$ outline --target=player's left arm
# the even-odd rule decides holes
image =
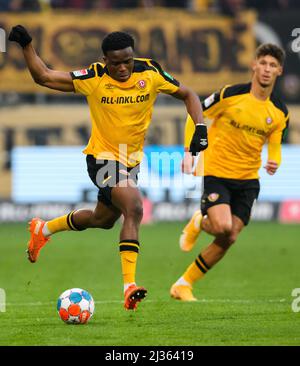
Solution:
[[[199,98],[197,94],[189,88],[181,84],[176,92],[172,94],[171,95],[178,99],[180,99],[184,101],[188,113],[191,117],[195,124],[196,125],[201,124],[205,125],[203,116],[203,112],[201,103]]]
[[[289,123],[289,117],[287,117],[285,121],[281,124],[273,131],[269,137],[268,142],[268,159],[266,164],[264,167],[269,175],[274,175],[279,167],[281,163],[281,147],[282,143],[286,137]]]
[[[195,129],[195,125],[192,119],[188,114],[187,116],[184,132],[184,154],[182,162],[181,167],[182,172],[186,174],[193,174],[194,157],[190,151],[190,145]]]
[[[159,64],[155,60],[150,60],[150,65],[154,67],[157,71],[157,73],[153,75],[155,76],[157,92],[162,92],[171,95],[176,98],[184,101],[188,113],[191,117],[195,125],[195,129],[190,146],[190,150],[192,153],[192,155],[197,155],[200,151],[205,150],[208,146],[207,131],[207,127],[204,121],[203,114],[202,106],[199,98],[196,93],[189,88],[181,84],[169,74],[163,70]]]
[[[205,150],[208,146],[207,127],[204,121],[202,105],[198,96],[194,91],[184,85],[180,85],[177,91],[171,95],[176,98],[184,101],[188,114],[194,122],[195,126],[195,130],[191,140],[190,147],[190,151],[193,155],[197,155],[201,151]]]

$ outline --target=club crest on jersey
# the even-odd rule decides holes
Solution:
[[[208,195],[208,201],[213,202],[217,201],[220,195],[217,193],[212,193]]]
[[[273,120],[272,119],[271,117],[267,117],[266,119],[266,123],[269,124],[271,124]]]
[[[73,71],[74,76],[77,77],[88,75],[88,69],[81,69],[83,70],[79,70]]]
[[[146,81],[144,80],[139,80],[137,83],[137,85],[138,89],[143,90],[146,88]]]

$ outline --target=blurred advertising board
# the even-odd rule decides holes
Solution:
[[[0,199],[10,200],[11,196],[12,179],[11,175],[12,155],[15,148],[29,147],[39,146],[43,148],[52,147],[73,147],[80,151],[80,146],[86,144],[89,138],[90,130],[89,112],[87,106],[83,104],[67,105],[54,104],[52,105],[21,105],[13,107],[3,107],[0,112]],[[183,144],[184,128],[186,116],[186,111],[183,104],[182,105],[168,106],[156,105],[153,112],[153,117],[146,138],[146,145],[162,145],[167,146]],[[289,136],[288,140],[292,143],[290,148],[297,148],[296,143],[300,144],[300,107],[293,106],[289,106],[291,116],[289,130]],[[280,170],[285,168],[286,161],[284,160]],[[272,179],[268,184],[272,185]],[[290,166],[289,170],[294,168]],[[76,159],[79,159],[78,154]]]
[[[0,26],[8,35],[11,27],[17,24],[22,24],[29,30],[33,37],[34,46],[41,57],[51,68],[59,70],[70,71],[80,69],[88,66],[92,63],[102,60],[101,47],[102,40],[107,33],[118,30],[126,31],[132,34],[136,41],[136,57],[154,58],[170,73],[181,82],[191,87],[200,95],[206,95],[226,84],[240,83],[247,80],[250,76],[249,68],[255,49],[255,40],[253,32],[253,28],[256,18],[256,13],[249,11],[242,13],[240,17],[235,19],[217,14],[200,14],[187,11],[159,9],[149,9],[145,11],[141,10],[123,11],[101,11],[101,14],[84,12],[77,13],[67,12],[46,12],[39,14],[25,14],[1,13]],[[8,42],[6,53],[0,53],[0,92],[53,93],[50,89],[40,87],[34,84],[25,65],[20,51],[15,44]]]
[[[69,213],[70,211],[82,208],[94,210],[95,203],[87,202],[83,201],[76,204],[68,203],[55,203],[51,202],[45,203],[15,203],[10,201],[0,202],[0,223],[9,222],[27,222],[33,217],[40,217],[45,220],[49,220]],[[162,202],[153,203],[146,198],[143,198],[143,208],[144,214],[142,224],[148,224],[153,222],[168,221],[185,221],[189,220],[195,211],[199,209],[199,202],[184,202],[180,203]],[[252,220],[265,222],[278,220],[278,211],[282,203],[278,202],[257,202],[252,212]],[[294,222],[300,223],[299,216],[297,220],[284,220],[283,223]]]
[[[54,205],[74,205],[83,201],[95,204],[97,195],[97,189],[89,179],[86,169],[85,156],[82,152],[83,147],[16,147],[12,153],[12,201],[17,204],[36,205],[52,203]],[[191,211],[190,207],[199,207],[202,188],[202,178],[191,175],[182,174],[180,167],[183,151],[182,145],[165,146],[149,145],[145,147],[145,154],[141,166],[138,183],[152,216],[179,219],[183,219]],[[291,202],[300,202],[300,146],[286,145],[282,149],[282,164],[275,176],[269,176],[262,167],[259,172],[260,176],[261,189],[254,216],[267,219],[271,219],[278,214],[278,202],[285,202],[280,210],[280,216],[283,220],[298,219],[300,210],[299,203],[294,207]],[[264,147],[262,155],[262,166],[267,161],[267,149]]]
[[[83,207],[93,209],[97,199],[97,189],[89,179],[86,170],[85,157],[82,153],[82,147],[18,147],[13,150],[12,157],[12,201],[0,201],[0,222],[24,222],[34,216],[42,217],[46,220],[66,213],[71,210]],[[144,213],[143,224],[159,221],[187,221],[199,205],[202,187],[202,178],[181,174],[180,165],[183,154],[182,146],[154,146],[148,145],[145,149],[145,154],[139,177],[139,186],[144,196]],[[300,223],[300,162],[299,157],[300,147],[294,146],[283,146],[283,163],[276,175],[268,176],[262,167],[260,171],[261,190],[259,198],[252,209],[252,220],[257,221],[279,221],[283,223]],[[267,152],[264,148],[262,157],[264,162],[267,156]]]

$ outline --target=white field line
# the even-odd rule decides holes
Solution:
[[[246,304],[269,303],[283,303],[287,301],[285,298],[277,299],[256,299],[258,300],[252,299],[200,299],[192,303],[217,303],[240,304]],[[40,306],[51,305],[56,304],[56,301],[50,301],[48,302],[6,302],[6,306],[10,307],[27,306]],[[105,300],[101,301],[95,301],[95,304],[104,304],[123,303],[123,300]],[[155,303],[169,303],[171,300],[148,300],[147,298],[146,302]]]

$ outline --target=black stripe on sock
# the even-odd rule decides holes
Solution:
[[[199,269],[199,270],[205,274],[207,271],[198,261],[196,258],[195,263]]]
[[[132,251],[138,253],[139,253],[139,249],[136,245],[132,245],[132,246],[129,244],[130,245],[122,244],[119,246],[119,250],[120,252],[127,251]]]
[[[84,228],[80,228],[75,224],[73,218],[73,214],[77,211],[73,211],[69,214],[70,216],[70,220],[73,227],[73,230],[80,231],[86,230]]]
[[[67,216],[67,223],[70,229],[73,230],[75,229],[73,228],[72,225],[70,221],[70,217],[73,212],[74,211],[70,212]]]
[[[139,241],[135,240],[127,239],[129,240],[123,240],[119,242],[120,244],[123,243],[132,243],[136,244],[140,246],[140,245]]]
[[[203,265],[207,268],[208,271],[210,268],[204,260],[201,254],[199,254],[198,258]]]

